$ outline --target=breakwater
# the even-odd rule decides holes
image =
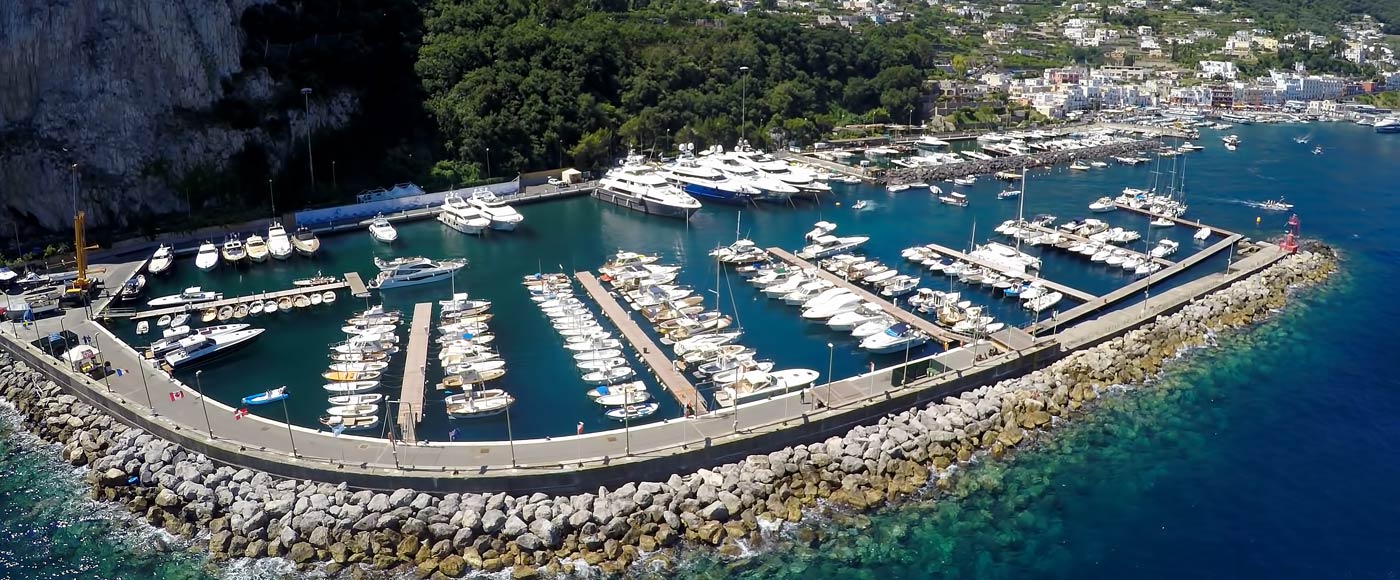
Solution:
[[[1028,155],[999,157],[988,160],[976,160],[959,163],[913,168],[892,168],[883,174],[884,183],[907,183],[919,181],[926,182],[952,179],[969,175],[982,175],[1005,171],[1016,171],[1027,168],[1068,163],[1078,159],[1100,159],[1161,147],[1161,142],[1154,138],[1072,150],[1044,152]]]
[[[1243,326],[1285,303],[1288,288],[1321,280],[1335,268],[1335,257],[1324,247],[1296,254],[1161,318],[1018,378],[979,387],[930,405],[903,411],[821,442],[793,446],[707,470],[569,496],[484,494],[429,495],[409,490],[380,493],[315,482],[278,479],[263,473],[224,466],[109,418],[63,392],[40,373],[7,356],[0,359],[0,394],[13,403],[36,434],[63,445],[64,458],[75,465],[86,465],[94,496],[123,504],[157,526],[200,542],[216,557],[283,556],[302,565],[324,560],[330,572],[363,565],[381,569],[413,567],[420,576],[456,577],[474,569],[490,571],[510,567],[517,578],[564,570],[583,563],[611,573],[643,560],[665,567],[672,547],[685,541],[715,547],[721,554],[739,554],[741,540],[761,541],[760,527],[766,522],[795,521],[816,505],[863,510],[947,481],[951,468],[980,454],[1001,455],[1091,404],[1102,387],[1145,380],[1179,350],[1203,343],[1211,332]]]

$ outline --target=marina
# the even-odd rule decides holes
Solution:
[[[1018,273],[1016,276],[1023,279],[1036,281],[1048,288],[1060,292],[1081,302],[1089,302],[1099,298],[1094,295],[1044,277]],[[938,244],[930,243],[923,245],[934,250],[940,254],[996,271],[1003,271],[1002,266],[985,261],[981,259]]]
[[[227,307],[247,306],[256,303],[318,293],[331,292],[349,287],[348,283],[343,281],[306,287],[295,287],[291,289],[247,295],[210,301],[204,301],[187,305],[139,311],[108,308],[104,313],[109,318],[128,318],[135,320],[158,318],[165,316],[195,312],[209,308],[220,309]]]

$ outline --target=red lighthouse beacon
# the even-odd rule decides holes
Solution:
[[[1297,215],[1293,214],[1287,222],[1288,230],[1283,240],[1280,245],[1283,250],[1289,253],[1295,253],[1299,246],[1299,231],[1300,221]]]

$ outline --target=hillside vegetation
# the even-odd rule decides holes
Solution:
[[[732,145],[741,133],[754,142],[766,142],[770,129],[792,138],[812,139],[834,123],[855,120],[906,122],[916,105],[921,84],[947,49],[930,23],[861,27],[857,34],[835,27],[812,27],[790,17],[756,13],[735,17],[697,0],[632,1],[510,0],[432,0],[425,13],[423,44],[416,67],[427,95],[427,107],[442,132],[450,159],[439,163],[435,172],[458,179],[476,177],[489,164],[494,175],[570,162],[593,168],[629,148],[648,149],[683,142]]]

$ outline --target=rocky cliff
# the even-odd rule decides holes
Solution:
[[[194,172],[221,172],[237,156],[251,153],[275,168],[292,146],[303,116],[287,107],[255,122],[232,123],[216,110],[231,99],[245,106],[272,105],[274,93],[286,89],[262,71],[243,72],[240,62],[246,39],[239,22],[246,9],[269,0],[7,0],[0,3],[0,113],[0,220],[18,222],[20,229],[62,229],[70,223],[73,164],[77,164],[78,204],[99,225],[126,226],[135,216],[183,211],[187,200],[181,184]],[[342,122],[354,107],[354,97],[335,93],[312,109],[336,110],[321,124]]]

